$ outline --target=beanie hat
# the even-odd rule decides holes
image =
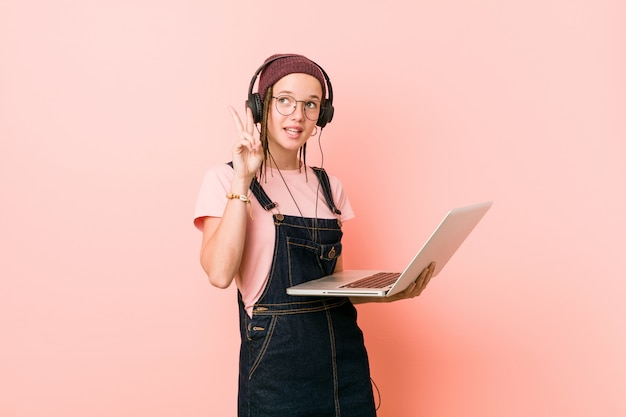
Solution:
[[[284,76],[294,73],[302,73],[310,75],[314,77],[320,82],[322,90],[322,102],[326,98],[326,92],[325,79],[322,72],[316,63],[301,55],[293,54],[275,54],[266,59],[265,63],[269,63],[263,70],[259,77],[258,92],[263,103],[268,88],[273,85]]]

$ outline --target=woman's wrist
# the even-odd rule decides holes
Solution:
[[[249,189],[252,179],[238,178],[233,178],[229,192],[233,194],[244,195],[248,195]]]
[[[249,212],[249,213],[251,220],[255,220],[254,219],[252,212],[251,200],[248,196],[247,194],[226,193],[226,197],[230,200],[238,200],[242,202],[246,205],[248,206]]]

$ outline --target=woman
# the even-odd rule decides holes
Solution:
[[[287,416],[291,417],[372,416],[376,414],[370,379],[368,360],[362,334],[357,324],[354,303],[368,301],[390,301],[418,296],[430,279],[432,267],[425,269],[413,286],[391,299],[382,300],[291,296],[286,294],[286,287],[317,278],[341,269],[341,223],[354,217],[352,208],[339,180],[324,171],[306,166],[306,144],[311,136],[320,135],[324,126],[333,119],[332,87],[325,71],[315,63],[303,56],[290,54],[270,56],[251,79],[244,124],[235,109],[230,109],[237,131],[231,163],[213,167],[205,176],[197,203],[195,224],[202,232],[201,264],[213,286],[228,288],[234,280],[238,289],[241,341],[239,379],[238,415],[250,417]],[[258,75],[258,93],[251,93]],[[257,124],[260,134],[255,135]]]

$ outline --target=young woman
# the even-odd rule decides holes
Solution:
[[[230,109],[237,131],[231,162],[213,167],[205,175],[196,207],[195,224],[202,232],[201,264],[212,285],[225,289],[235,281],[238,291],[241,339],[238,404],[238,415],[249,417],[287,416],[292,417],[367,417],[376,415],[366,350],[353,303],[369,301],[390,301],[418,296],[430,280],[433,267],[426,268],[413,286],[391,299],[359,299],[290,296],[286,294],[286,287],[317,278],[341,269],[342,237],[341,223],[353,218],[353,210],[339,180],[320,169],[306,165],[306,144],[311,137],[318,135],[333,116],[332,87],[325,70],[302,55],[287,54],[270,56],[252,78],[244,123],[234,109]],[[251,93],[258,76],[258,93]]]

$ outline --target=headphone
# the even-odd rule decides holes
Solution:
[[[262,120],[263,112],[263,104],[259,93],[252,93],[253,88],[257,78],[259,75],[268,65],[277,60],[297,56],[299,55],[280,55],[266,62],[258,68],[251,80],[248,92],[248,99],[246,103],[251,110],[254,119],[254,123],[258,123]],[[328,91],[328,98],[326,98],[320,110],[320,114],[316,124],[321,128],[325,127],[326,124],[331,122],[334,114],[334,108],[332,104],[333,98],[332,86],[329,78],[324,69],[315,62],[310,61],[317,66],[322,73],[326,82],[326,86]]]

